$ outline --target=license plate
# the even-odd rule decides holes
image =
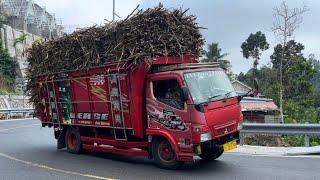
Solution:
[[[237,144],[236,140],[234,140],[232,141],[227,143],[223,145],[224,152],[226,152],[237,148]]]

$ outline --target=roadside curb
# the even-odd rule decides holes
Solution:
[[[264,155],[283,156],[290,156],[309,155],[320,155],[320,146],[308,147],[273,147],[257,146],[253,146],[246,145],[242,146],[238,146],[238,148],[229,152],[232,154],[236,154],[255,155]]]

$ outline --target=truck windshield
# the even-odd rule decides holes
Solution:
[[[185,79],[191,95],[195,104],[199,104],[214,101],[216,101],[232,97],[234,97],[237,95],[229,79],[223,70],[210,70],[208,71],[203,71],[187,73],[184,74]]]

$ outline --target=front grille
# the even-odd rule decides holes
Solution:
[[[221,136],[229,134],[232,132],[234,132],[237,128],[235,124],[221,128],[217,128],[213,126],[211,126],[211,130],[214,134],[214,136]]]

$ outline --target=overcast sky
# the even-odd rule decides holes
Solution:
[[[232,64],[234,73],[245,72],[252,66],[253,61],[244,59],[241,53],[241,44],[250,34],[257,31],[261,31],[266,34],[269,43],[271,48],[263,53],[260,65],[267,65],[270,61],[270,56],[277,41],[271,30],[273,22],[273,8],[281,4],[280,0],[223,0],[183,0],[164,0],[163,3],[168,7],[177,7],[190,8],[190,13],[197,16],[199,24],[207,29],[202,31],[207,43],[218,42],[224,53],[229,53],[226,59],[230,60]],[[112,0],[33,0],[38,4],[46,7],[49,12],[55,14],[69,30],[79,26],[81,27],[96,24],[102,24],[105,19],[112,20]],[[312,53],[316,55],[316,58],[320,59],[320,0],[289,0],[288,3],[289,7],[301,7],[306,4],[310,10],[304,14],[304,20],[300,27],[294,34],[295,39],[305,45],[305,49],[304,54],[307,56]],[[152,7],[158,4],[160,0],[116,0],[116,12],[123,18],[127,16],[139,3],[142,8]]]

